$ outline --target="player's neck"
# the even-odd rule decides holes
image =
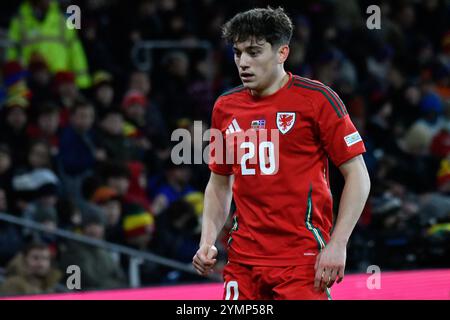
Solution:
[[[279,74],[276,79],[270,86],[266,88],[261,91],[251,90],[251,94],[255,97],[261,98],[267,96],[271,95],[275,93],[279,90],[284,87],[284,86],[289,80],[289,76],[284,69],[279,73]]]

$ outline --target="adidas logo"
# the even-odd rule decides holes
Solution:
[[[225,135],[231,134],[233,133],[242,131],[237,122],[234,118],[228,127],[225,133],[227,134]]]

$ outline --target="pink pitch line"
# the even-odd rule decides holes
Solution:
[[[332,292],[333,300],[450,300],[450,269],[442,269],[438,270],[431,270],[388,272],[381,272],[381,288],[368,290],[367,283],[370,274],[360,274],[346,275],[342,283],[333,285]],[[219,283],[212,284],[184,285],[131,289],[100,291],[95,291],[76,293],[52,294],[5,298],[17,300],[218,300],[222,299],[223,284]]]

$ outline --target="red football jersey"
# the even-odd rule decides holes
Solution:
[[[365,148],[362,139],[351,121],[344,105],[336,93],[321,83],[289,74],[289,80],[286,85],[273,94],[262,98],[252,96],[249,90],[240,86],[220,96],[215,103],[212,119],[212,128],[219,129],[223,134],[224,144],[229,150],[234,149],[235,155],[233,163],[221,163],[215,151],[211,151],[210,169],[215,173],[222,175],[234,175],[233,196],[236,206],[236,210],[233,217],[233,227],[230,234],[228,256],[230,261],[245,264],[265,266],[278,266],[311,264],[315,263],[316,256],[329,240],[332,226],[332,200],[328,175],[328,157],[337,166],[364,152]],[[257,141],[246,138],[243,142],[233,138],[230,144],[228,137],[237,136],[246,132],[256,132]],[[275,130],[279,137],[274,140],[275,135],[270,130]],[[261,137],[265,129],[271,132]]]

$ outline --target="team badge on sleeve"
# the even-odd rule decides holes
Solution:
[[[344,137],[344,139],[346,143],[347,146],[349,147],[358,142],[362,141],[362,139],[359,133],[358,132],[354,132],[354,133],[348,135]]]
[[[296,119],[296,115],[295,112],[277,112],[277,117],[276,121],[278,129],[279,129],[282,134],[285,134],[291,130],[294,124]]]

